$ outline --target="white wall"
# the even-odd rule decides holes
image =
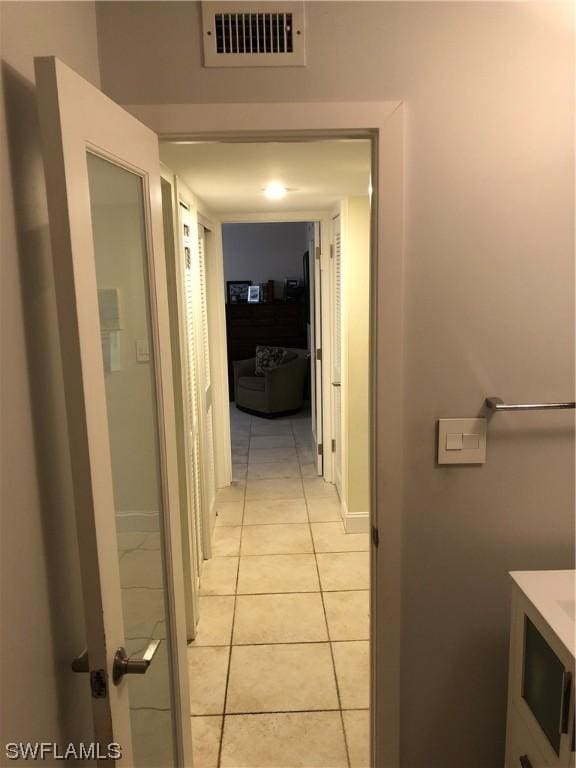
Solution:
[[[281,299],[285,278],[303,278],[303,255],[308,249],[307,223],[248,223],[246,224],[223,224],[224,274],[226,280],[252,280],[253,284],[263,283],[273,279],[275,283],[275,297]]]
[[[83,615],[57,323],[44,179],[36,111],[33,66],[33,56],[56,54],[94,84],[99,84],[94,3],[3,2],[0,6],[3,97],[1,127],[2,235],[2,363],[2,410],[1,661],[2,709],[0,742],[91,740],[91,704],[87,676],[71,673],[70,661],[85,648]]]
[[[571,3],[451,2],[306,2],[307,66],[299,68],[203,69],[199,3],[97,3],[103,86],[110,95],[126,105],[201,102],[404,100],[406,116],[406,208],[405,315],[397,325],[405,346],[405,439],[398,449],[405,457],[402,563],[402,766],[417,768],[471,768],[499,768],[503,763],[510,569],[563,568],[573,565],[573,435],[570,414],[501,414],[491,422],[488,462],[484,467],[438,467],[435,463],[435,420],[477,414],[486,395],[497,394],[517,401],[568,399],[574,391],[574,216],[573,7]]]

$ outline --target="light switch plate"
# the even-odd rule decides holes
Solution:
[[[459,419],[440,419],[438,423],[438,464],[483,464],[486,460],[486,442],[487,422],[485,418],[463,418]]]

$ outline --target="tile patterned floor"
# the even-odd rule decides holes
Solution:
[[[368,535],[344,534],[335,488],[316,476],[309,420],[306,416],[272,420],[253,417],[233,409],[231,416],[234,483],[218,495],[213,558],[205,563],[201,580],[201,616],[196,640],[188,646],[195,768],[367,768],[369,764],[368,726],[369,626]]]

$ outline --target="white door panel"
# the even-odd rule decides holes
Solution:
[[[35,60],[38,101],[44,152],[76,514],[88,653],[76,662],[76,670],[86,669],[86,684],[91,686],[95,737],[104,749],[113,741],[122,745],[122,766],[190,765],[190,735],[176,450],[157,136],[52,56]],[[140,668],[151,667],[144,675],[120,675],[119,647],[137,656],[153,641],[157,651],[152,661],[142,659]],[[157,734],[153,742],[145,737],[153,730]]]

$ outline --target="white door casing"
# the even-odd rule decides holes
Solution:
[[[172,373],[163,245],[159,155],[156,135],[53,56],[35,59],[37,94],[43,144],[58,311],[80,563],[90,672],[101,674],[103,696],[92,699],[95,738],[102,744],[117,742],[123,746],[123,765],[133,765],[133,758],[127,678],[113,684],[114,657],[118,648],[126,645],[120,585],[111,456],[109,436],[88,173],[87,152],[140,178],[144,203],[144,219],[155,385],[155,398],[161,482],[163,569],[169,608],[168,625],[169,666],[172,684],[171,703],[175,718],[177,764],[191,765],[191,747],[181,544],[179,528],[179,504]]]
[[[342,373],[342,264],[340,216],[336,216],[333,220],[331,248],[331,257],[332,313],[332,379],[333,441],[332,448],[334,463],[334,481],[341,500],[343,499],[342,474],[342,402],[341,395]]]
[[[313,222],[313,235],[310,245],[310,270],[312,277],[311,318],[312,338],[312,360],[313,374],[312,381],[314,406],[313,411],[313,429],[317,451],[317,475],[324,476],[324,457],[326,453],[327,447],[324,443],[323,414],[325,405],[323,387],[323,363],[324,355],[322,327],[322,296],[323,292],[321,260],[321,231],[320,222]]]
[[[284,138],[310,140],[323,136],[346,138],[369,137],[373,146],[372,160],[370,348],[371,355],[370,417],[373,428],[371,436],[371,489],[370,512],[372,530],[382,534],[372,536],[371,559],[371,677],[372,684],[371,717],[372,765],[398,768],[400,737],[400,684],[402,552],[404,396],[403,378],[404,364],[404,179],[405,111],[401,100],[377,102],[288,102],[243,104],[225,103],[197,104],[143,104],[130,106],[130,111],[159,133],[163,140],[208,140],[231,139],[280,141]],[[327,361],[324,374],[326,386],[330,387],[331,367]],[[317,218],[306,215],[296,220],[313,220]]]

